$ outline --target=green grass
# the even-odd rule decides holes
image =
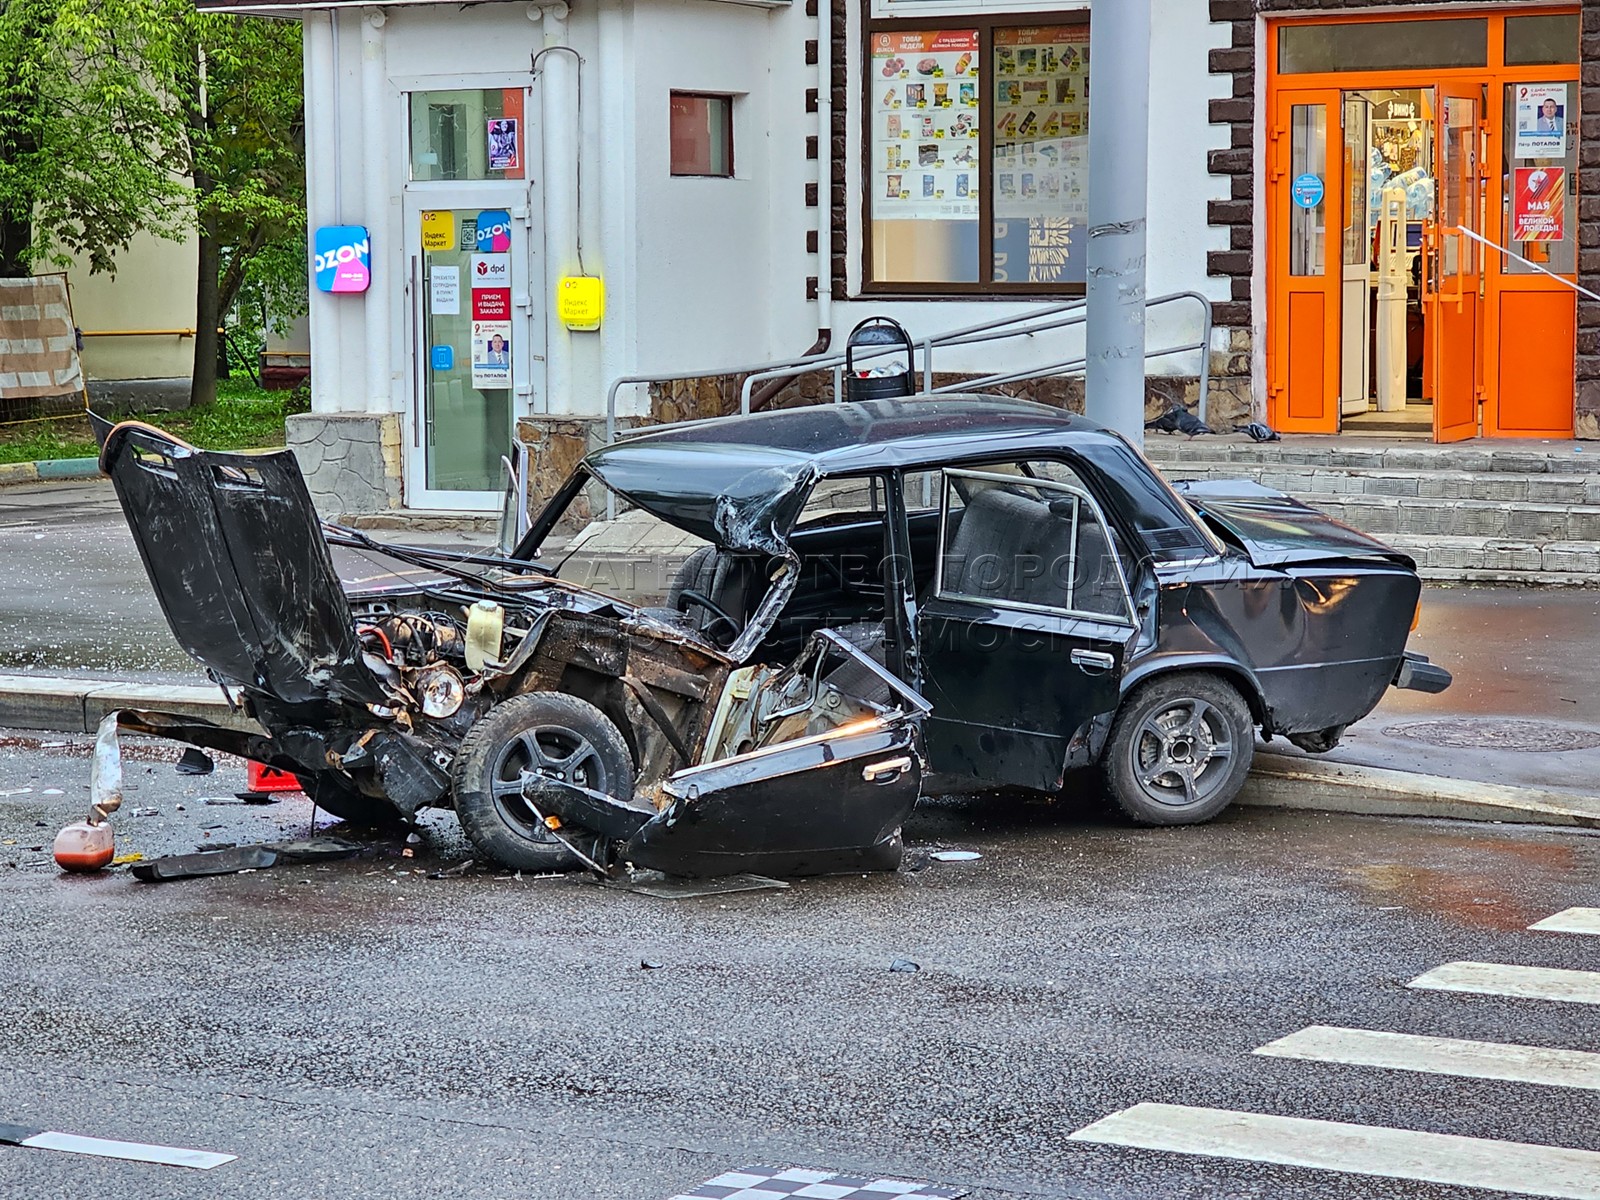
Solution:
[[[283,446],[285,418],[290,412],[303,411],[303,400],[293,393],[261,390],[244,380],[219,381],[217,402],[209,406],[173,412],[117,413],[119,419],[142,419],[202,448],[228,450]],[[0,464],[49,459],[93,457],[98,453],[86,417],[75,415],[58,419],[7,424],[0,423]]]

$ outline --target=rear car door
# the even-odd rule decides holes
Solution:
[[[929,767],[939,774],[969,779],[974,786],[1012,785],[1044,790],[1059,789],[1068,758],[1087,761],[1087,739],[1095,717],[1107,721],[1117,706],[1124,663],[1136,630],[1126,579],[1101,510],[1067,467],[1057,464],[1020,464],[995,468],[944,470],[937,563],[934,580],[918,611],[918,627],[925,696],[933,707],[923,726]]]

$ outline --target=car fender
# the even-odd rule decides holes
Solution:
[[[1220,654],[1158,654],[1144,658],[1125,673],[1121,683],[1120,696],[1125,699],[1134,688],[1155,677],[1183,672],[1204,671],[1222,675],[1237,687],[1250,709],[1253,718],[1267,736],[1273,732],[1271,713],[1266,703],[1262,686],[1254,671],[1245,664]]]

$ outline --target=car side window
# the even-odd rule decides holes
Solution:
[[[1097,508],[1087,492],[1073,483],[1046,478],[1034,469],[1023,474],[1014,467],[1006,472],[949,469],[944,472],[937,592],[943,597],[1059,610],[1127,622],[1132,618],[1126,585],[1111,542]]]

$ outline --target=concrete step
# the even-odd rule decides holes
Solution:
[[[1341,468],[1296,464],[1197,460],[1156,464],[1169,479],[1245,479],[1301,497],[1358,495],[1573,505],[1600,505],[1600,473],[1573,474]]]
[[[1420,575],[1431,581],[1536,584],[1594,587],[1600,585],[1600,543],[1542,542],[1483,537],[1392,535],[1381,539],[1414,558]]]
[[[1485,537],[1527,542],[1577,542],[1600,543],[1600,505],[1539,504],[1528,502],[1302,493],[1299,498],[1335,518],[1381,539],[1399,535]]]
[[[1354,469],[1487,472],[1515,474],[1600,475],[1600,445],[1586,449],[1574,442],[1526,443],[1504,446],[1481,442],[1446,445],[1389,445],[1375,441],[1370,447],[1348,439],[1292,437],[1279,442],[1257,443],[1235,436],[1190,438],[1152,433],[1146,437],[1145,454],[1159,466],[1193,462],[1269,463]]]

